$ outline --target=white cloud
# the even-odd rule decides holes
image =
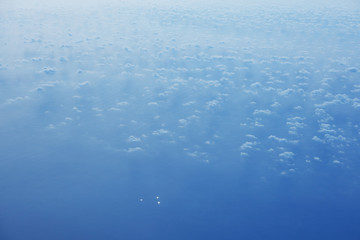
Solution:
[[[248,134],[245,136],[253,139],[257,139],[257,137],[253,135],[249,134]]]
[[[56,129],[55,125],[53,124],[49,124],[47,127],[47,129],[52,129],[50,130]]]
[[[206,104],[206,106],[208,109],[216,106],[220,103],[219,102],[218,100],[210,100],[212,101],[208,101]]]
[[[280,90],[278,94],[282,96],[288,96],[294,92],[296,91],[293,89],[287,88],[289,89],[286,89],[281,91]]]
[[[163,129],[158,129],[160,130],[153,131],[153,133],[151,134],[156,135],[162,135],[171,133],[167,130]]]
[[[359,69],[355,67],[350,67],[352,68],[349,68],[348,67],[347,72],[354,73],[359,72]]]
[[[102,112],[103,110],[101,108],[97,107],[93,107],[92,110],[98,112]]]
[[[288,140],[284,138],[280,138],[273,135],[271,135],[267,138],[270,139],[272,139],[277,141],[280,142],[288,142]]]
[[[81,112],[83,112],[79,109],[77,109],[79,108],[75,106],[71,109],[73,110],[80,113]]]
[[[255,110],[254,110],[253,114],[256,115],[260,114],[269,115],[271,114],[271,111],[267,109],[263,110],[259,110],[257,109]]]
[[[178,121],[180,125],[179,127],[184,127],[188,124],[188,120],[184,119],[179,119]]]
[[[319,96],[323,96],[324,95],[326,91],[323,89],[318,89],[314,90],[310,92],[310,96],[314,97]]]
[[[128,137],[127,142],[141,142],[141,139],[137,137],[131,135],[131,136]]]
[[[118,102],[117,105],[120,106],[125,106],[129,105],[129,103],[125,101],[121,102]]]
[[[273,107],[279,107],[280,105],[280,103],[279,102],[275,102],[270,106]]]
[[[129,148],[125,151],[129,153],[135,152],[142,151],[144,150],[140,147],[135,147],[133,148]]]
[[[197,157],[198,156],[198,152],[194,151],[196,152],[188,152],[187,155],[191,157]]]
[[[282,152],[284,153],[280,153],[279,156],[280,157],[288,159],[292,159],[293,158],[295,154],[292,152]]]
[[[121,111],[121,109],[120,108],[112,107],[107,110],[109,111]]]
[[[315,107],[325,107],[330,105],[339,104],[346,104],[351,102],[351,99],[345,94],[338,94],[334,96],[332,100],[323,102],[324,103],[319,104],[315,104]]]
[[[192,105],[196,103],[195,101],[190,101],[185,103],[184,102],[183,106],[188,106]]]
[[[159,104],[156,102],[150,102],[146,104],[149,106],[157,106]]]
[[[360,108],[360,99],[356,98],[355,98],[351,101],[353,102],[352,106],[355,108]]]
[[[42,69],[41,72],[42,73],[44,73],[48,75],[54,75],[55,74],[57,70],[54,68],[48,67],[46,67]]]
[[[6,104],[12,104],[17,103],[21,101],[29,100],[31,98],[28,96],[23,96],[25,97],[21,97],[11,98],[6,100]]]
[[[325,123],[333,120],[335,119],[324,110],[325,109],[320,108],[316,108],[315,111],[315,115],[321,118],[317,121],[323,123]]]
[[[321,139],[317,136],[315,136],[311,139],[314,141],[321,142],[321,143],[325,143],[325,141]]]
[[[256,142],[246,142],[240,146],[241,151],[242,150],[251,149],[258,143]]]

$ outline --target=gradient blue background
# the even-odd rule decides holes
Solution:
[[[278,1],[236,2],[138,2],[131,4],[106,1],[46,3],[35,1],[1,2],[0,21],[0,240],[97,239],[277,239],[337,239],[360,240],[360,155],[359,150],[360,128],[360,5],[352,1],[288,3]]]

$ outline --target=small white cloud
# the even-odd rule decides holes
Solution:
[[[159,104],[156,102],[150,102],[146,104],[149,106],[157,106]]]
[[[54,130],[52,129],[56,129],[55,125],[53,124],[49,124],[47,127],[47,129]]]
[[[257,139],[257,137],[253,135],[249,134],[247,134],[246,137],[254,139]]]
[[[141,142],[141,139],[131,135],[131,136],[128,137],[127,142]]]
[[[256,83],[252,83],[250,86],[250,87],[255,88],[261,88],[262,86],[263,85],[259,82],[254,82]]]
[[[98,107],[94,107],[93,109],[92,107],[92,110],[98,112],[102,112],[103,110],[102,109]]]
[[[333,99],[329,101],[326,101],[320,104],[315,104],[316,107],[325,107],[330,105],[339,104],[346,104],[352,101],[351,100],[348,96],[349,95],[343,94],[338,94],[334,96],[333,95]]]
[[[354,73],[359,72],[359,69],[355,67],[350,67],[352,68],[349,68],[348,67],[347,72]]]
[[[251,149],[258,143],[256,142],[246,142],[240,146],[241,151],[242,150]]]
[[[341,135],[336,136],[329,134],[325,134],[324,136],[327,142],[342,141],[346,141],[347,139]]]
[[[194,151],[196,152],[191,152],[187,153],[188,156],[193,157],[197,157],[198,156],[198,152]]]
[[[282,152],[284,153],[280,153],[279,156],[279,157],[288,159],[292,159],[293,158],[295,154],[292,152]]]
[[[288,96],[294,92],[296,91],[293,89],[285,89],[287,90],[283,90],[278,93],[279,95],[284,96]]]
[[[269,115],[271,114],[271,111],[267,109],[263,110],[259,110],[257,109],[255,110],[254,110],[253,114],[256,115],[260,114]]]
[[[140,147],[135,147],[133,148],[129,148],[125,151],[129,153],[135,152],[142,151],[144,150]]]
[[[206,106],[209,110],[209,108],[217,106],[219,103],[219,101],[217,100],[211,100],[213,101],[208,101],[206,104]]]
[[[107,110],[109,111],[121,111],[121,109],[120,108],[112,107]]]
[[[315,141],[319,142],[324,143],[325,141],[321,139],[317,136],[315,136],[311,139],[314,141]]]
[[[11,98],[6,100],[6,104],[12,104],[17,103],[21,101],[29,100],[31,98],[27,96],[23,96],[25,97],[21,97]]]
[[[288,142],[288,140],[284,138],[280,138],[273,135],[271,135],[267,138],[270,139],[275,140],[279,142]]]
[[[351,105],[355,108],[360,108],[360,99],[356,98],[355,97],[352,101],[353,104]]]
[[[75,105],[72,109],[77,112],[81,112],[83,111],[79,110]]]
[[[129,103],[125,101],[121,102],[118,102],[117,105],[120,106],[127,106]]]
[[[280,105],[280,103],[279,102],[275,102],[270,106],[273,107],[279,107]]]
[[[261,123],[257,121],[255,121],[254,126],[259,127],[263,127],[265,126]]]
[[[178,122],[182,125],[179,127],[185,127],[188,123],[189,122],[185,119],[179,119]]]
[[[89,86],[90,84],[90,82],[88,81],[83,81],[85,82],[81,82],[77,84],[78,86],[77,87],[79,88],[83,86]]]
[[[190,101],[188,102],[183,104],[183,106],[188,106],[192,105],[196,103],[195,101]]]
[[[164,129],[158,129],[160,130],[153,131],[153,133],[151,134],[156,135],[160,135],[169,134],[169,131]]]
[[[56,69],[54,68],[48,67],[46,67],[42,69],[41,72],[46,74],[49,75],[54,75],[56,73]]]

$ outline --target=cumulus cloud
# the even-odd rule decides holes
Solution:
[[[29,96],[23,96],[25,97],[21,97],[11,98],[6,100],[6,104],[12,104],[27,100],[31,99],[30,98]]]
[[[279,156],[279,157],[288,159],[292,159],[293,158],[295,154],[292,152],[282,152],[284,153],[280,153]]]
[[[333,96],[332,100],[323,102],[324,103],[319,104],[315,104],[316,107],[326,107],[330,105],[342,104],[346,104],[351,102],[351,100],[348,96],[347,94],[338,94],[334,96]]]
[[[206,107],[209,109],[218,105],[219,105],[220,102],[219,101],[215,99],[215,100],[208,101],[206,104]]]
[[[355,97],[352,101],[353,104],[351,105],[355,108],[360,108],[360,99],[356,98]]]
[[[151,106],[157,106],[159,104],[156,102],[150,102],[146,105]]]
[[[131,136],[128,137],[127,142],[141,142],[141,139],[137,137],[131,135]]]
[[[257,109],[255,110],[254,110],[253,114],[256,115],[260,115],[261,114],[266,115],[270,115],[272,112],[271,111],[267,109],[263,110],[259,110]]]
[[[256,136],[251,134],[247,134],[246,137],[254,139],[258,139],[257,138]]]
[[[326,142],[317,136],[315,136],[311,139],[314,141],[322,143],[324,143]]]
[[[188,120],[186,119],[179,119],[178,121],[180,125],[179,127],[186,127],[188,124]]]
[[[133,148],[129,148],[125,151],[129,153],[142,151],[144,150],[140,147],[135,147]]]
[[[185,103],[184,102],[183,106],[188,106],[192,105],[196,103],[196,101],[190,101]]]
[[[277,93],[281,96],[289,96],[296,91],[293,89],[287,88],[289,89],[282,90]]]
[[[360,72],[359,71],[359,69],[355,67],[351,67],[347,69],[347,72],[354,73]]]
[[[40,72],[45,74],[48,75],[53,75],[58,71],[54,68],[48,67],[44,67],[46,68],[43,68]]]
[[[279,142],[288,142],[288,140],[284,138],[280,138],[273,135],[271,135],[267,138],[270,139],[275,140]]]
[[[130,104],[126,101],[121,101],[123,102],[118,102],[117,105],[120,106],[126,106]]]
[[[256,144],[257,146],[257,142],[248,142],[250,141],[243,143],[240,147],[241,150],[252,149]]]
[[[160,130],[153,131],[153,133],[151,134],[156,135],[163,135],[171,133],[167,130],[163,129],[158,129]]]

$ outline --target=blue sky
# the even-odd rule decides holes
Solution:
[[[0,238],[8,240],[19,239],[301,239],[359,239],[359,203],[360,69],[360,40],[358,4],[353,1],[290,3],[278,1],[236,2],[201,1],[187,2],[145,1],[128,3],[109,1],[74,2],[10,1],[1,3],[0,22],[0,125]]]

